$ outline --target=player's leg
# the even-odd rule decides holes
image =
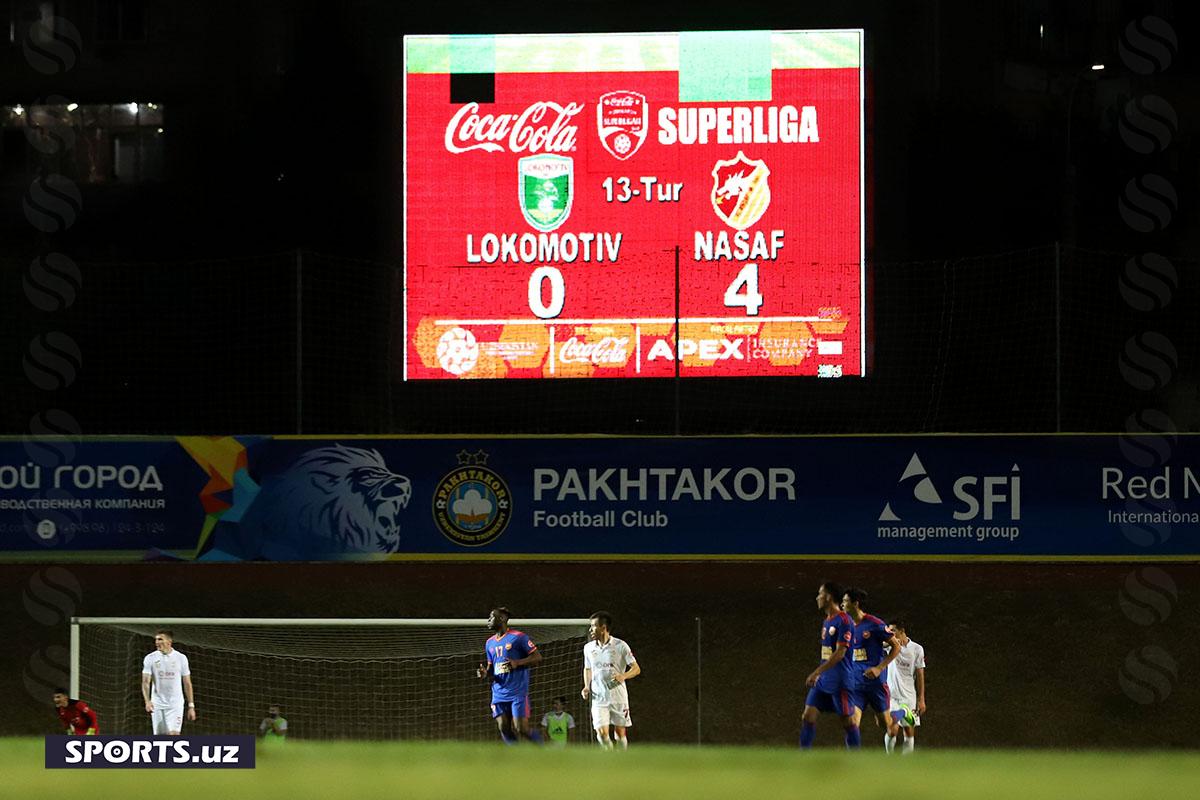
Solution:
[[[531,707],[528,696],[521,701],[513,703],[513,709],[516,732],[519,736],[537,744],[541,743],[540,733],[530,725]]]
[[[498,702],[491,705],[493,717],[496,721],[501,739],[507,744],[514,744],[517,740],[515,731],[513,727],[512,704],[508,702]]]
[[[914,752],[916,734],[916,730],[915,726],[909,726],[904,728],[905,737],[902,746],[902,754],[910,754]]]
[[[169,709],[160,708],[156,706],[154,710],[151,714],[152,728],[153,734],[158,735],[167,735],[169,730],[167,724],[167,713]]]
[[[861,701],[857,700],[854,693],[845,689],[837,691],[835,698],[837,705],[837,712],[841,718],[845,736],[845,744],[848,749],[857,749],[861,747],[861,736],[859,723],[861,719]]]
[[[884,738],[885,748],[886,752],[890,753],[894,752],[897,736],[899,736],[901,729],[901,723],[906,713],[903,708],[890,710],[887,719],[887,730]]]
[[[168,729],[167,734],[173,736],[179,736],[181,732],[184,708],[182,704],[171,707],[166,713],[166,726]]]
[[[619,706],[610,706],[610,718],[617,746],[623,750],[628,748],[628,741],[626,733],[626,729],[632,725],[628,704]]]
[[[861,688],[857,693],[857,702],[861,713],[869,713],[873,716],[878,727],[887,731],[891,722],[889,711],[891,704],[891,697],[886,685],[881,682],[877,684]],[[887,740],[885,734],[885,750],[887,746]]]
[[[597,740],[602,749],[611,750],[613,746],[610,737],[610,712],[607,704],[592,702],[591,707],[592,721]]]
[[[622,726],[614,725],[612,729],[614,737],[615,747],[619,749],[626,750],[628,746],[628,742],[626,734],[626,729]]]
[[[806,697],[799,740],[799,744],[802,749],[810,749],[815,741],[816,724],[821,711],[836,712],[836,707],[830,694],[819,690],[814,687],[810,689]]]

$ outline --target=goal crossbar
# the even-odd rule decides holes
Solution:
[[[317,627],[321,626],[386,627],[433,627],[486,626],[486,618],[272,618],[156,617],[72,617],[72,625],[102,624],[111,625],[211,625],[234,626],[267,626],[274,627],[297,626]],[[508,621],[510,627],[540,625],[552,625],[567,626],[574,625],[589,626],[590,618],[513,618]]]

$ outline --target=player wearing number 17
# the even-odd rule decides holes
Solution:
[[[529,696],[530,668],[542,662],[542,655],[529,637],[524,632],[507,627],[511,615],[507,608],[499,607],[490,612],[487,625],[494,633],[485,643],[486,664],[480,664],[476,675],[491,682],[491,714],[497,722],[501,738],[507,744],[515,744],[520,736],[537,742],[540,737],[529,728],[530,709]]]

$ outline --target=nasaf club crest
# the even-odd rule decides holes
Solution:
[[[527,222],[537,230],[547,232],[556,229],[568,218],[571,209],[573,190],[573,161],[571,157],[544,154],[519,159],[518,163],[520,207]]]
[[[611,155],[620,160],[626,160],[638,151],[646,139],[648,128],[649,107],[644,96],[636,92],[620,90],[607,93],[601,96],[597,105],[597,121],[599,137],[602,145]]]
[[[768,180],[771,171],[762,160],[750,160],[740,150],[734,159],[717,161],[712,171],[714,182],[710,198],[715,212],[728,225],[738,230],[744,230],[758,221],[768,209],[771,197]]]

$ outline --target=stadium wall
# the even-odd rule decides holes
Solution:
[[[928,703],[921,743],[933,747],[1194,747],[1190,710],[1200,706],[1200,690],[1185,669],[1200,658],[1200,643],[1184,632],[1200,610],[1196,593],[1200,564],[1074,563],[662,562],[267,564],[0,565],[0,614],[5,621],[0,690],[7,711],[0,717],[1,735],[37,735],[56,731],[49,695],[65,667],[70,615],[256,616],[484,616],[490,607],[504,603],[521,616],[583,616],[603,607],[615,616],[615,633],[630,642],[645,671],[631,686],[635,741],[687,743],[697,741],[697,664],[702,668],[701,732],[704,744],[793,745],[798,734],[804,677],[817,661],[815,589],[825,578],[862,586],[870,592],[869,610],[889,620],[903,614],[928,656]],[[192,669],[202,715],[207,683],[223,679],[196,662]],[[834,747],[841,740],[835,719],[821,723],[817,745]],[[478,713],[489,713],[482,687]],[[300,718],[307,710],[293,706],[288,717]],[[586,718],[581,702],[574,701],[575,716]]]

